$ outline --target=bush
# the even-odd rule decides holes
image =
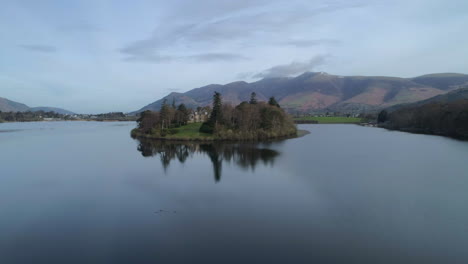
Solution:
[[[204,122],[206,123],[203,123],[199,130],[200,132],[205,133],[212,134],[214,131],[214,127],[210,124],[208,122]]]

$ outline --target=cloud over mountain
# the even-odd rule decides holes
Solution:
[[[283,77],[287,77],[295,75],[312,70],[316,67],[325,63],[327,56],[323,55],[318,55],[305,62],[293,62],[289,64],[279,65],[272,67],[254,75],[253,78],[266,78]]]

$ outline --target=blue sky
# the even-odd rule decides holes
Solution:
[[[464,0],[387,0],[291,0],[285,1],[247,0],[225,1],[220,0],[122,1],[96,1],[4,0],[0,4],[0,96],[34,106],[55,106],[81,113],[94,113],[114,111],[133,111],[174,91],[182,92],[212,83],[226,83],[239,80],[254,81],[261,78],[297,75],[305,71],[322,71],[344,75],[384,75],[408,77],[437,72],[453,72],[468,73],[468,33],[468,1]]]

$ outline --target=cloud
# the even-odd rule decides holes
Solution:
[[[137,54],[139,55],[131,55],[124,58],[124,61],[131,62],[138,62],[155,63],[159,63],[170,62],[175,60],[175,58],[170,56],[162,56],[155,54],[151,54],[143,55]]]
[[[296,0],[287,5],[280,1],[258,1],[241,1],[236,4],[227,4],[222,1],[215,1],[210,5],[206,4],[201,11],[201,15],[195,12],[201,8],[189,4],[183,8],[190,11],[192,7],[196,10],[188,14],[179,10],[165,19],[173,23],[161,23],[148,38],[138,40],[128,44],[119,50],[125,56],[124,60],[128,61],[161,62],[168,61],[168,57],[180,58],[179,53],[186,53],[196,51],[200,53],[208,53],[215,48],[224,47],[219,53],[227,53],[234,48],[249,46],[274,45],[282,46],[287,45],[299,47],[306,47],[323,44],[337,44],[337,40],[328,39],[306,40],[293,40],[284,42],[284,38],[293,32],[296,27],[310,24],[314,17],[321,14],[333,12],[344,9],[364,6],[354,1],[335,1],[312,5],[305,1]],[[214,61],[226,59],[231,60],[235,57],[207,56],[200,61]]]
[[[57,27],[57,30],[61,32],[68,33],[82,33],[95,32],[99,32],[103,30],[97,26],[86,21],[79,21],[73,23],[71,22],[63,24]]]
[[[321,45],[338,45],[342,43],[341,41],[334,39],[309,39],[311,40],[305,39],[301,39],[303,40],[292,40],[283,42],[280,44],[298,47],[309,47]]]
[[[239,54],[229,53],[204,53],[206,54],[191,55],[193,56],[186,57],[196,61],[203,62],[224,61],[230,61],[247,60],[248,58]]]
[[[54,53],[58,51],[58,49],[54,46],[47,45],[33,44],[21,44],[23,45],[19,45],[19,47],[30,51],[42,53]]]
[[[291,76],[303,73],[312,70],[317,66],[324,64],[328,56],[324,55],[318,55],[309,60],[305,62],[293,62],[289,64],[279,65],[270,68],[254,75],[253,78],[265,78],[286,77]]]
[[[248,60],[249,58],[239,54],[231,53],[216,52],[196,54],[192,55],[182,56],[161,56],[154,53],[150,51],[146,51],[143,49],[135,52],[131,49],[126,52],[130,55],[125,58],[125,61],[143,62],[154,63],[160,63],[176,61],[185,61],[206,62],[229,61],[233,61]]]
[[[251,78],[254,74],[255,76],[255,72],[240,72],[242,73],[238,73],[236,76],[236,80],[237,79],[243,80]]]

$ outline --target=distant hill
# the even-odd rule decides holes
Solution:
[[[5,98],[0,98],[0,111],[5,112],[25,112],[29,111],[34,112],[40,111],[49,112],[54,112],[59,114],[70,115],[75,114],[72,112],[64,109],[52,107],[34,107],[32,108],[24,104],[12,101]]]
[[[23,112],[28,110],[29,108],[27,105],[12,101],[5,98],[1,98],[0,96],[0,111],[5,112]]]
[[[224,85],[214,84],[194,89],[184,93],[173,93],[142,108],[134,113],[149,110],[159,110],[164,98],[170,104],[174,98],[177,105],[183,103],[191,108],[210,105],[214,91],[221,92],[224,101],[235,105],[249,99],[251,92],[255,92],[258,99],[266,101],[269,97],[274,96],[284,108],[291,112],[321,112],[328,111],[357,113],[380,109],[399,104],[416,102],[440,95],[468,84],[468,75],[455,73],[433,74],[410,78],[406,78],[375,76],[343,76],[314,72],[308,72],[293,78],[270,78],[251,83],[240,81]]]
[[[75,114],[75,113],[64,109],[52,107],[32,107],[34,108],[30,108],[29,111],[34,112],[42,111],[47,112],[53,112],[64,115],[71,115]]]

